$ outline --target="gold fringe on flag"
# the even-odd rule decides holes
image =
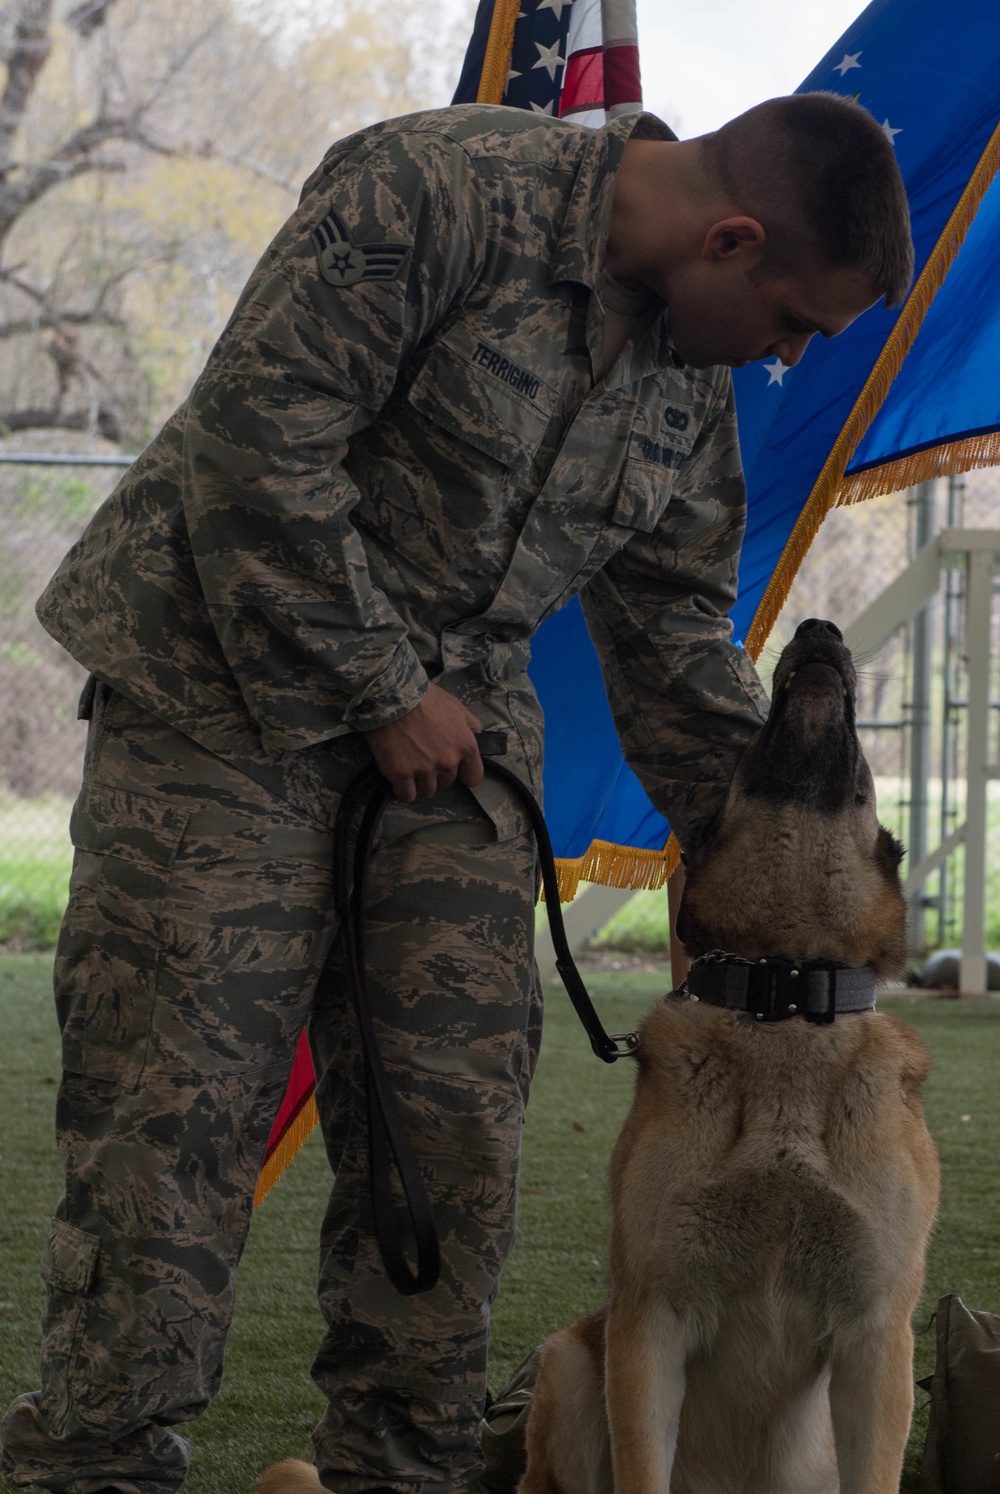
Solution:
[[[275,1149],[267,1158],[259,1174],[254,1197],[254,1207],[260,1206],[287,1167],[301,1149],[309,1135],[318,1123],[318,1113],[314,1099],[311,1095],[296,1113]]]
[[[679,863],[680,855],[676,839],[672,835],[662,851],[632,848],[598,840],[593,841],[586,854],[576,859],[557,858],[555,862],[561,902],[570,901],[575,897],[581,882],[595,882],[608,886],[641,890],[656,889],[665,886]]]
[[[759,605],[745,641],[749,656],[756,661],[784,604],[801,563],[827,513],[833,507],[922,480],[923,476],[934,475],[935,458],[930,451],[893,465],[900,475],[904,470],[919,475],[881,487],[875,470],[845,481],[846,467],[882,404],[912,345],[921,325],[958,252],[984,196],[1000,166],[1000,124],[993,133],[904,306],[821,471],[780,558]],[[996,436],[982,438],[981,452],[997,441]]]
[[[520,8],[520,0],[495,0],[477,95],[477,102],[485,104],[500,104],[506,88],[512,52],[515,25]]]
[[[890,492],[899,491],[941,476],[954,476],[972,470],[1000,465],[1000,431],[990,431],[954,442],[932,447],[870,470],[844,477],[837,499],[837,506],[845,506]]]

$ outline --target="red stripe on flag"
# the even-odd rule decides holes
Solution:
[[[307,1033],[304,1028],[300,1034],[288,1086],[272,1128],[265,1152],[265,1162],[279,1146],[282,1138],[312,1094],[315,1086],[315,1077]]]
[[[609,109],[614,105],[642,102],[638,46],[634,44],[618,44],[605,49],[598,47],[585,48],[571,54],[566,65],[559,109],[560,116],[587,109]]]
[[[638,47],[634,44],[623,44],[609,47],[605,52],[604,65],[605,107],[609,109],[614,106],[629,103],[641,103],[642,96]]]
[[[604,82],[605,78],[604,53],[602,47],[591,47],[571,54],[566,65],[562,90],[559,103],[559,116],[581,109],[604,108]]]

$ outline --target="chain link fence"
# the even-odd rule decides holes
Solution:
[[[0,689],[5,708],[0,713],[0,946],[15,950],[52,944],[64,904],[71,859],[68,835],[69,811],[80,781],[86,727],[76,719],[77,703],[86,673],[39,627],[33,605],[43,586],[120,474],[114,466],[17,464],[6,462],[0,465]],[[80,435],[72,436],[72,455],[82,454]],[[58,442],[49,441],[50,454],[58,455]],[[95,449],[92,456],[107,459],[108,453]]]
[[[908,847],[918,844],[921,832],[914,816],[923,816],[923,853],[931,851],[963,822],[966,779],[965,726],[968,706],[964,630],[964,573],[947,571],[926,615],[926,641],[922,649],[914,622],[897,632],[875,656],[857,660],[859,737],[876,779],[880,817]],[[761,665],[766,684],[782,646],[806,616],[827,617],[845,626],[860,614],[915,555],[922,535],[945,528],[1000,529],[1000,468],[933,483],[923,497],[929,508],[921,519],[919,490],[889,495],[831,513],[801,568]],[[964,854],[959,848],[940,871],[932,874],[909,912],[913,956],[960,944]],[[991,784],[987,877],[987,945],[1000,950],[1000,780]],[[995,589],[992,608],[991,762],[1000,763],[1000,609]],[[915,734],[925,720],[926,782],[914,778]],[[926,699],[922,700],[918,677],[923,658],[926,671]]]
[[[57,932],[71,859],[67,828],[70,808],[80,777],[86,728],[75,717],[85,673],[40,629],[33,606],[46,581],[120,474],[113,466],[4,463],[0,465],[0,681],[5,707],[0,717],[0,946],[12,949],[51,945]],[[917,524],[913,494],[894,494],[830,514],[802,567],[759,667],[767,684],[782,647],[805,617],[819,615],[846,625],[901,571],[916,549]],[[875,657],[859,660],[859,715],[863,747],[878,781],[880,816],[907,842],[912,810],[913,626],[899,632]],[[964,783],[961,577],[951,572],[949,597],[941,594],[931,609],[932,689],[931,759],[927,849],[953,829],[962,809]],[[936,523],[990,528],[1000,523],[1000,469],[936,484]],[[960,852],[926,890],[928,914],[920,942],[932,948],[958,942],[962,867]],[[998,832],[991,837],[988,922],[990,947],[1000,947],[1000,803],[993,802]],[[1000,678],[992,682],[994,741],[1000,713]],[[110,458],[98,440],[87,454],[89,463]],[[75,456],[85,450],[78,436],[66,438]],[[49,451],[58,456],[58,441],[50,439]],[[994,666],[1000,654],[995,638]]]

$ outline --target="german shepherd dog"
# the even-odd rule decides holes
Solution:
[[[925,1250],[938,1199],[938,1163],[919,1100],[930,1059],[921,1041],[901,1022],[873,1010],[874,983],[902,973],[905,951],[899,845],[877,821],[873,780],[855,731],[856,676],[849,651],[833,623],[804,622],[778,661],[769,720],[746,748],[718,821],[690,858],[677,932],[695,961],[688,984],[702,999],[672,992],[640,1027],[635,1099],[612,1156],[608,1302],[545,1342],[527,1430],[528,1461],[518,1494],[896,1494],[912,1411],[912,1315],[922,1286]]]

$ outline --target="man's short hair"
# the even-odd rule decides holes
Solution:
[[[740,211],[759,220],[766,231],[763,273],[788,271],[809,258],[831,268],[856,268],[867,272],[877,293],[892,307],[905,299],[913,274],[913,249],[905,189],[891,143],[870,113],[855,101],[830,93],[808,93],[769,100],[748,110],[703,139],[707,166],[723,191]]]

